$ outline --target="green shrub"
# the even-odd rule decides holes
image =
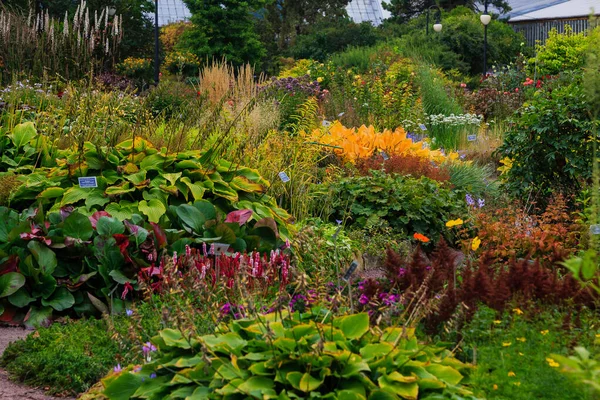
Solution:
[[[551,75],[555,75],[565,71],[576,70],[582,67],[585,62],[586,51],[590,41],[583,32],[577,34],[573,33],[572,28],[567,24],[563,34],[559,33],[556,28],[551,29],[545,44],[536,46],[536,57],[529,60],[530,71],[531,75],[537,74],[538,76]]]
[[[495,173],[492,167],[488,165],[484,166],[480,166],[472,164],[462,163],[449,163],[447,167],[450,174],[450,183],[456,188],[472,195],[477,198],[493,197],[498,194],[498,185],[494,178]]]
[[[200,97],[193,86],[177,81],[166,81],[162,80],[158,86],[151,89],[145,99],[145,105],[155,117],[161,115],[167,119],[176,117],[180,120],[184,120],[194,113],[203,108],[203,98]]]
[[[326,187],[325,197],[317,197],[318,201],[329,206],[324,212],[333,220],[342,220],[349,226],[359,228],[369,228],[381,226],[390,226],[396,235],[411,235],[420,233],[435,241],[445,232],[445,222],[455,217],[463,215],[466,210],[463,195],[448,189],[437,182],[425,177],[415,179],[394,174],[390,175],[380,171],[372,171],[370,176],[342,178]]]
[[[26,339],[12,343],[3,354],[0,364],[19,380],[29,385],[50,387],[50,394],[60,393],[72,395],[86,391],[90,387],[118,363],[124,364],[133,361],[122,350],[119,345],[112,337],[105,320],[89,320],[69,321],[64,325],[56,324],[48,328],[39,329],[36,334],[29,335]]]
[[[358,24],[351,21],[341,21],[334,24],[328,23],[315,24],[308,33],[298,36],[294,45],[289,49],[289,53],[295,58],[313,59],[314,60],[325,61],[331,54],[345,50],[351,46],[372,46],[382,38],[375,27],[370,22],[365,22]]]
[[[358,399],[439,398],[472,399],[471,392],[462,384],[471,367],[456,360],[448,350],[432,345],[419,345],[413,330],[399,327],[385,329],[380,334],[370,333],[369,316],[365,313],[332,318],[326,309],[319,312],[312,314],[275,313],[252,319],[241,319],[219,327],[216,334],[197,337],[171,329],[165,329],[152,339],[159,351],[152,361],[138,370],[132,365],[118,374],[111,374],[102,381],[105,388],[101,394],[110,398],[137,398],[160,399],[168,397],[188,397],[219,399],[232,397],[275,398],[283,399],[302,398]]]
[[[582,181],[591,178],[594,140],[594,122],[590,119],[587,101],[580,73],[565,73],[554,81],[546,84],[520,109],[511,128],[505,134],[504,142],[498,150],[502,157],[508,157],[512,162],[512,167],[503,175],[507,180],[506,187],[517,197],[525,199],[529,196],[545,199],[553,192],[573,193],[578,190]]]

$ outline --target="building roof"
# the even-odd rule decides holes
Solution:
[[[159,0],[158,3],[158,8],[159,26],[163,26],[172,23],[186,21],[190,19],[191,15],[185,3],[181,0]],[[154,20],[154,16],[152,14],[151,19]]]
[[[347,7],[348,14],[352,20],[358,23],[366,21],[372,22],[375,25],[379,25],[384,19],[389,17],[390,13],[382,8],[382,0],[352,0]],[[158,3],[159,26],[163,26],[171,23],[185,21],[190,19],[191,15],[183,0],[160,0]],[[153,14],[148,16],[153,20]]]
[[[374,26],[380,25],[382,21],[390,16],[389,12],[382,7],[382,0],[352,0],[348,5],[346,9],[349,17],[356,23],[367,22],[371,22]]]
[[[557,4],[523,13],[510,18],[509,21],[512,22],[526,21],[548,19],[560,19],[589,16],[593,10],[596,15],[600,12],[600,2],[597,0],[571,0],[567,1],[564,1]]]

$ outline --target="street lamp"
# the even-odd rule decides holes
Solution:
[[[434,5],[433,5],[429,7],[428,6],[427,11],[426,34],[428,35],[429,34],[430,12],[431,8],[436,7],[438,10],[438,14],[436,19],[436,23],[433,26],[434,31],[437,32],[441,32],[442,28],[442,25],[440,21],[441,17],[441,11],[438,6]]]
[[[158,10],[158,0],[155,0],[155,38],[155,58],[154,62],[155,82],[158,86],[160,75],[160,71],[159,48],[159,33]]]
[[[483,62],[484,66],[483,71],[484,76],[487,72],[487,29],[488,25],[491,21],[492,17],[488,13],[488,0],[485,0],[484,5],[484,14],[481,15],[480,18],[481,23],[484,25],[484,43]]]

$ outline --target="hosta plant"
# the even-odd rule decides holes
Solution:
[[[12,133],[0,138],[0,150],[4,153],[0,165],[3,177],[10,176],[16,187],[7,198],[12,208],[25,209],[38,200],[52,212],[71,205],[86,216],[103,209],[119,220],[129,219],[135,214],[143,215],[149,222],[165,224],[169,222],[166,212],[169,207],[200,200],[206,200],[212,204],[222,213],[243,209],[252,211],[250,222],[270,218],[276,221],[279,233],[284,239],[288,237],[287,223],[291,218],[286,211],[278,207],[273,197],[265,193],[270,184],[255,170],[223,160],[212,161],[210,152],[193,151],[170,153],[165,149],[155,149],[150,142],[138,137],[124,141],[111,148],[96,146],[86,141],[82,149],[56,150],[45,136],[38,134],[31,122],[15,127]],[[78,185],[78,177],[96,177],[98,188],[83,188]]]
[[[394,327],[384,329],[370,328],[368,314],[364,313],[332,318],[328,311],[321,309],[308,314],[280,312],[247,319],[241,319],[220,325],[214,335],[196,336],[173,329],[165,329],[152,339],[152,349],[156,348],[159,352],[148,354],[150,362],[142,366],[130,366],[103,379],[95,395],[91,392],[85,398],[132,399],[153,399],[176,398],[200,399],[247,398],[273,399],[310,398],[350,399],[475,399],[465,385],[471,366],[458,361],[451,352],[443,348],[418,342],[413,329]]]

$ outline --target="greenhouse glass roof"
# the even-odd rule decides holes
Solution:
[[[358,23],[366,21],[372,22],[375,25],[379,25],[383,19],[389,17],[389,13],[383,9],[381,4],[382,0],[352,0],[347,7],[348,16]],[[158,0],[159,26],[163,26],[171,23],[189,20],[191,15],[183,0]],[[153,19],[153,15],[150,15],[151,19]]]

